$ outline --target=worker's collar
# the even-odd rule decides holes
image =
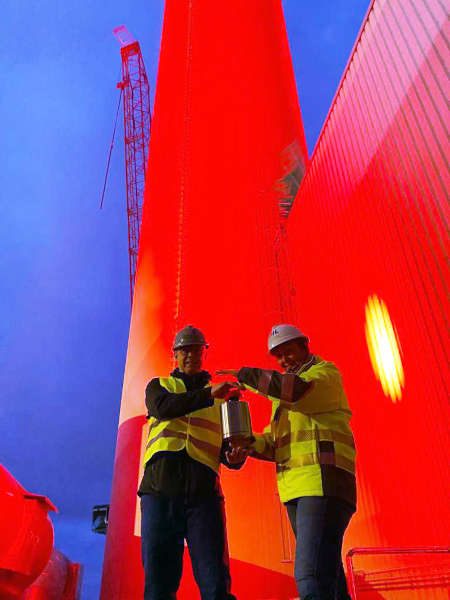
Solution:
[[[211,379],[211,374],[205,370],[203,370],[198,373],[191,375],[189,375],[179,370],[178,366],[171,372],[171,376],[175,377],[182,380],[185,384],[188,390],[193,389],[203,388],[208,384]]]
[[[317,356],[312,354],[307,358],[307,359],[299,368],[296,373],[299,374],[307,370],[313,365],[317,363]]]

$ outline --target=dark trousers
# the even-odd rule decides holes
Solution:
[[[343,536],[354,511],[351,505],[336,498],[311,496],[299,498],[286,504],[288,515],[296,537],[295,576],[297,587],[301,600],[350,600],[347,587],[341,556]]]
[[[141,497],[142,522],[141,526],[142,544],[142,556],[145,574],[144,600],[174,600],[181,580],[184,548],[184,538],[187,541],[195,579],[200,590],[202,600],[233,600],[234,596],[229,593],[231,583],[229,570],[224,511],[224,502],[222,498],[215,496],[200,500],[187,502],[182,498],[173,499],[149,494]]]

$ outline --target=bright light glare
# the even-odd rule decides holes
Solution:
[[[404,373],[401,359],[398,339],[385,303],[375,295],[368,297],[365,313],[366,318],[365,329],[365,334],[371,361],[376,377],[380,382],[384,393],[391,398],[394,403],[401,399],[404,385]]]

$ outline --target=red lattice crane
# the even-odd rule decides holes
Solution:
[[[125,26],[121,25],[112,31],[121,46],[122,72],[122,80],[117,85],[123,95],[126,185],[128,230],[130,297],[132,303],[133,297],[139,245],[140,228],[142,217],[142,212],[151,127],[150,90],[145,67],[139,43],[133,37]]]

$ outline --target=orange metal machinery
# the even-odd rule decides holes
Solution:
[[[47,513],[56,509],[49,499],[44,496],[27,492],[4,467],[0,466],[0,599],[8,600],[78,600],[81,580],[81,568],[79,564],[70,562],[67,558],[53,547],[54,540],[52,524]]]
[[[166,5],[151,138],[146,193],[121,408],[101,596],[103,600],[142,598],[143,578],[140,555],[139,508],[136,492],[142,471],[141,457],[146,438],[144,391],[149,378],[168,373],[172,369],[171,346],[175,331],[190,322],[203,329],[211,345],[205,366],[210,370],[247,364],[268,364],[265,349],[267,332],[274,321],[292,318],[291,303],[282,302],[289,290],[286,262],[282,251],[280,223],[294,197],[307,159],[304,135],[280,0],[233,0],[227,4],[194,0],[167,0]],[[250,460],[241,472],[221,472],[225,495],[233,588],[241,600],[256,598],[289,598],[297,595],[292,577],[291,537],[277,499],[273,466]],[[254,429],[260,431],[269,418],[270,405],[259,399],[252,407]],[[199,597],[187,565],[179,597],[191,600]]]

